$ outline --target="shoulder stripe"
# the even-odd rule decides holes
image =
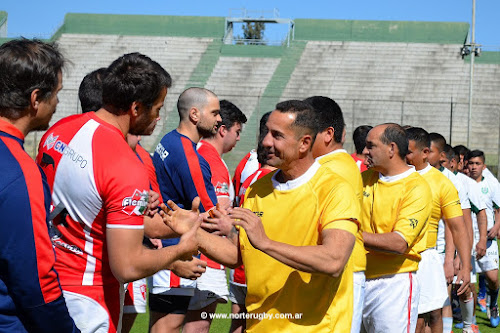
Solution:
[[[192,176],[193,182],[199,197],[200,197],[201,203],[205,211],[209,210],[211,208],[215,205],[212,201],[207,192],[205,183],[203,178],[203,174],[200,167],[198,155],[197,155],[192,146],[192,142],[181,136],[181,140],[186,157],[189,169]]]

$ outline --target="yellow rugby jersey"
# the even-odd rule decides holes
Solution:
[[[317,158],[318,162],[326,167],[330,168],[333,172],[338,174],[351,184],[360,203],[361,202],[363,190],[363,185],[361,176],[359,169],[354,160],[343,148]],[[363,229],[361,227],[359,231],[356,235],[356,242],[351,256],[353,261],[354,272],[364,271],[366,268],[366,251],[365,251],[362,233]]]
[[[419,242],[416,246],[417,250],[421,252],[425,250],[436,246],[439,221],[442,217],[445,219],[463,216],[461,205],[457,190],[451,181],[441,172],[430,165],[425,168],[417,172],[426,180],[430,187],[432,194],[432,209],[428,224],[426,235]]]
[[[352,318],[353,300],[353,274],[352,261],[349,260],[340,277],[336,278],[323,274],[302,272],[288,266],[252,247],[243,228],[239,228],[240,249],[245,271],[247,286],[246,308],[249,313],[256,315],[277,316],[288,314],[301,314],[299,318],[247,319],[247,332],[349,332]],[[343,200],[347,197],[356,198],[352,187],[343,179],[335,175],[327,168],[322,168],[315,162],[312,167],[302,176],[285,184],[277,184],[272,178],[276,172],[271,173],[260,179],[247,190],[243,206],[253,211],[261,218],[267,236],[272,240],[296,246],[315,246],[321,242],[321,232],[325,229],[341,229],[355,235],[359,228],[358,220],[359,212],[357,206],[351,204],[353,200]],[[289,189],[283,187],[288,184],[293,184]]]
[[[365,273],[367,278],[374,278],[392,274],[416,271],[421,257],[414,245],[424,236],[431,210],[432,195],[429,185],[413,168],[405,177],[389,182],[379,179],[379,173],[370,169],[362,173],[363,185],[363,199],[361,209],[361,223],[364,231],[374,233],[399,232],[405,239],[409,247],[404,255],[367,249],[367,267]]]

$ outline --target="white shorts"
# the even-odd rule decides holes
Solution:
[[[229,300],[234,304],[245,305],[246,296],[247,292],[247,289],[246,285],[235,284],[230,282],[229,287]]]
[[[435,249],[427,249],[421,253],[421,259],[418,270],[416,273],[421,286],[420,291],[420,296],[418,310],[418,314],[423,314],[435,310],[443,308],[445,302],[448,297],[447,286],[443,265],[439,255]]]
[[[480,259],[475,261],[475,265],[477,273],[483,273],[488,271],[497,270],[499,269],[499,258],[497,240],[493,239],[487,241],[487,247],[485,256]]]
[[[376,333],[399,332],[415,332],[418,315],[418,306],[420,291],[420,286],[417,278],[415,272],[410,272],[384,276],[372,279],[367,279],[365,285],[365,298],[363,310],[363,323],[361,332]]]
[[[215,302],[227,303],[229,294],[226,276],[226,271],[223,269],[214,269],[206,266],[206,271],[197,280],[197,285],[192,298],[191,298],[188,310],[199,310]]]
[[[63,293],[67,308],[70,315],[73,319],[76,325],[81,332],[86,332],[107,333],[111,331],[110,317],[107,309],[100,304],[99,302],[88,296],[73,292],[63,290]]]
[[[366,279],[364,270],[359,272],[354,272],[353,277],[353,288],[354,292],[353,307],[353,315],[351,327],[351,333],[359,333],[361,328],[363,310],[363,306],[365,294],[365,283]]]
[[[147,298],[146,300],[147,292],[146,279],[144,278],[139,280],[128,283],[125,288],[125,297],[124,304],[123,313],[146,313],[146,308]]]
[[[180,296],[193,296],[197,281],[178,277],[169,270],[163,270],[156,273],[152,276],[147,278],[147,282],[149,289],[150,293],[155,294],[169,295]]]

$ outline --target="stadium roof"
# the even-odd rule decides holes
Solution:
[[[386,42],[430,43],[457,44],[463,44],[467,37],[469,29],[469,24],[460,22],[430,22],[335,20],[301,19],[295,19],[295,40],[308,40]],[[67,13],[63,24],[51,39],[56,39],[61,33],[86,34],[105,34],[196,37],[223,38],[225,23],[225,17],[163,16],[130,15],[88,14]]]

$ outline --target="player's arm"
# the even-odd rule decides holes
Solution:
[[[385,233],[375,233],[363,232],[363,236],[366,248],[374,250],[399,254],[403,254],[407,252],[409,245],[412,245],[421,237],[427,226],[427,222],[430,215],[431,205],[431,194],[427,184],[422,183],[406,194],[402,200],[400,209],[392,231]]]
[[[40,174],[36,174],[37,182],[27,182],[22,176],[0,190],[0,211],[2,211],[0,239],[0,288],[5,300],[11,298],[15,305],[10,315],[19,316],[27,331],[38,332],[79,332],[68,312],[62,293],[57,274],[54,268],[55,257],[47,226],[47,210],[44,204],[42,181]],[[27,190],[19,191],[26,188],[41,196],[30,196]]]
[[[239,242],[238,233],[235,228],[225,237],[221,237],[199,228],[197,231],[197,238],[199,245],[199,250],[209,258],[227,267],[234,268],[241,265],[241,258],[239,250]],[[192,210],[188,211],[181,208],[172,201],[167,202],[169,209],[162,205],[162,210],[161,214],[165,223],[173,230],[179,234],[184,234],[194,223],[201,222],[202,217],[198,214],[197,209],[200,202],[200,198],[194,198],[192,205]],[[214,210],[216,217],[220,217],[221,211]]]
[[[483,257],[486,253],[487,243],[487,219],[486,210],[482,209],[484,210],[479,211],[476,216],[478,230],[479,232],[479,240],[476,245],[476,258],[479,259]]]
[[[155,214],[152,216],[144,216],[144,233],[146,237],[151,238],[159,239],[172,238],[176,238],[180,236],[176,233],[169,227],[164,223],[162,218],[159,214]]]
[[[488,231],[487,237],[490,239],[496,238],[500,232],[500,210],[499,208],[495,208],[494,211],[494,217],[495,223],[493,227],[489,230]]]
[[[111,228],[107,228],[106,232],[107,238],[108,253],[111,270],[116,278],[122,283],[134,281],[152,275],[161,270],[166,269],[172,265],[176,260],[183,259],[189,260],[191,256],[197,253],[198,247],[198,242],[196,239],[196,232],[201,222],[196,223],[180,238],[180,242],[176,245],[171,246],[156,250],[151,250],[142,246],[142,240],[144,236],[143,230],[139,229]]]
[[[388,252],[399,254],[403,254],[407,251],[408,245],[403,235],[397,232],[381,233],[369,233],[371,232],[363,232],[363,237],[365,248],[379,251]]]
[[[451,283],[455,274],[454,264],[455,260],[455,254],[456,250],[453,238],[453,236],[447,223],[444,223],[445,229],[445,253],[444,266],[445,276],[448,283]]]
[[[313,273],[321,273],[336,277],[340,276],[352,252],[355,241],[355,234],[358,229],[357,223],[353,221],[344,220],[332,222],[332,224],[342,224],[348,230],[336,229],[332,228],[324,229],[321,233],[321,244],[314,246],[295,246],[271,240],[267,236],[265,232],[260,218],[250,210],[236,207],[230,211],[230,215],[234,220],[234,224],[245,229],[245,231],[252,246],[281,262],[295,269],[306,272]]]

